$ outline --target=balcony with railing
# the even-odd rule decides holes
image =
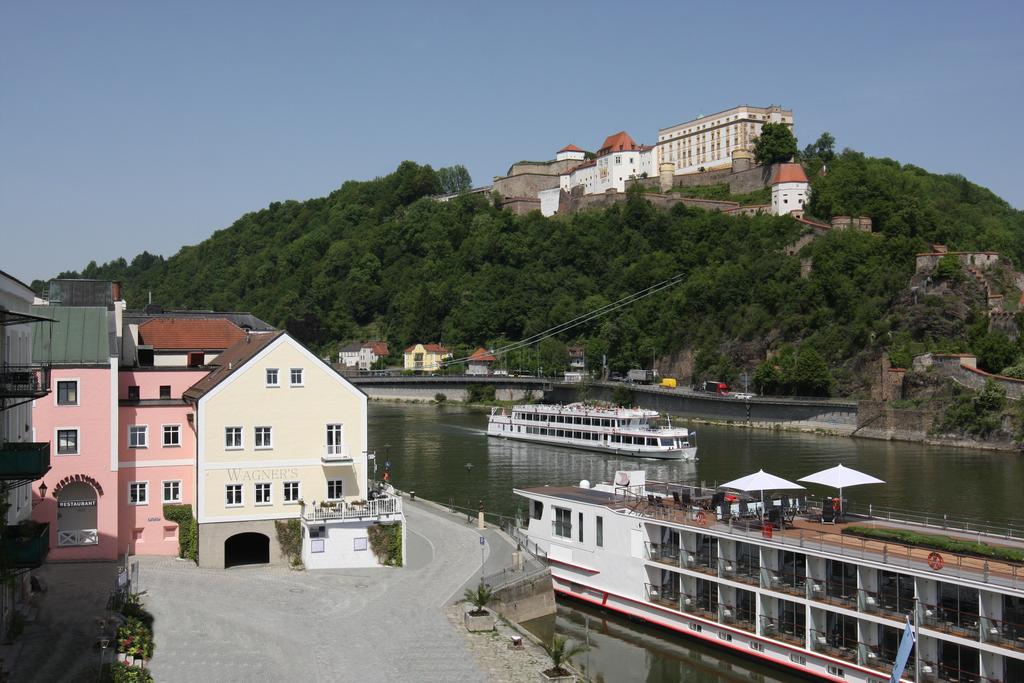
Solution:
[[[807,597],[807,578],[804,574],[795,572],[774,572],[766,568],[762,568],[762,586],[769,589],[801,597]]]
[[[682,606],[683,596],[678,589],[673,588],[666,586],[659,586],[647,583],[645,585],[647,599],[649,602],[673,609],[682,611]]]
[[[708,595],[696,595],[683,593],[681,597],[681,607],[682,611],[712,620],[716,620],[718,617],[717,606]]]
[[[761,631],[764,636],[776,640],[803,647],[805,643],[805,635],[806,631],[804,626],[790,621],[783,621],[776,618],[765,616],[761,616]]]
[[[8,566],[18,569],[32,569],[40,567],[43,563],[48,553],[49,547],[49,525],[45,523],[37,523],[33,522],[19,525],[10,525],[6,527],[2,540],[3,554]]]
[[[717,558],[708,552],[690,551],[686,549],[681,549],[681,565],[688,569],[718,577],[718,565]]]
[[[359,501],[351,502],[338,501],[337,503],[327,503],[317,507],[309,506],[304,506],[302,516],[305,521],[310,522],[391,518],[402,514],[402,499],[398,497],[389,495],[364,502]]]
[[[846,638],[840,634],[831,634],[811,629],[811,648],[818,652],[853,663],[858,663],[858,654],[862,644],[855,640]]]
[[[50,442],[0,442],[0,480],[7,481],[35,481],[44,476],[50,469]]]
[[[735,560],[719,559],[719,564],[720,576],[724,578],[757,586],[760,585],[761,577],[761,570],[760,566],[746,562],[740,562]]]
[[[891,592],[877,592],[864,589],[858,589],[856,598],[857,602],[857,609],[862,612],[873,614],[893,619],[902,623],[908,616],[912,615],[914,607],[913,599],[908,599]]]
[[[675,545],[646,542],[647,558],[649,560],[674,567],[680,567],[680,550],[679,546]]]
[[[809,599],[834,605],[855,609],[857,602],[856,589],[849,589],[840,582],[822,579],[812,578],[807,586],[807,595]]]
[[[981,632],[982,640],[991,644],[1009,648],[1019,651],[1024,651],[1024,625],[1007,621],[988,618],[981,618]]]
[[[921,603],[920,607],[921,615],[920,623],[922,627],[975,640],[979,637],[980,617],[976,612],[963,611],[937,605]]]
[[[50,390],[50,370],[49,366],[29,365],[18,365],[0,364],[0,398],[7,398],[31,400],[46,396]]]
[[[721,623],[753,633],[756,633],[756,614],[750,610],[733,605],[724,604],[720,603],[718,606],[719,612],[718,618]]]

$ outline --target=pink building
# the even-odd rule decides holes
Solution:
[[[34,314],[54,319],[50,353],[52,393],[33,404],[34,440],[51,442],[51,470],[42,481],[33,483],[34,493],[39,496],[40,485],[45,483],[48,490],[32,512],[34,520],[50,523],[50,560],[76,560],[115,559],[118,553],[118,519],[121,491],[118,484],[117,403],[117,375],[118,363],[116,339],[108,324],[108,316],[115,315],[105,307],[47,307],[33,307]]]
[[[119,552],[155,555],[174,555],[178,553],[178,524],[163,518],[163,504],[194,504],[196,445],[192,409],[182,401],[182,393],[209,372],[205,369],[160,367],[123,369],[118,376],[118,480],[122,496],[118,522]]]
[[[46,349],[37,348],[34,355],[46,357],[52,368],[52,394],[35,402],[32,409],[36,440],[52,442],[51,471],[32,487],[40,502],[33,511],[34,520],[50,523],[50,560],[112,560],[124,553],[167,555],[178,554],[178,523],[164,519],[163,506],[168,503],[194,505],[196,443],[193,412],[181,395],[211,371],[206,362],[247,334],[233,322],[207,312],[209,317],[180,320],[166,316],[149,324],[145,320],[124,324],[124,305],[117,285],[93,281],[57,281],[64,298],[59,304],[32,307],[36,314],[55,320]]]

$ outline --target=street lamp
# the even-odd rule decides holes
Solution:
[[[41,499],[45,498],[48,488],[44,481],[42,482],[39,487],[39,491],[40,497]]]

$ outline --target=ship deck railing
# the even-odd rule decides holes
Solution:
[[[756,634],[756,615],[748,610],[741,610],[737,606],[724,603],[719,603],[718,608],[718,622]]]
[[[922,627],[950,634],[973,639],[979,638],[979,630],[981,626],[981,616],[976,612],[964,611],[929,603],[920,603],[919,609],[921,616],[920,622]]]
[[[855,609],[858,599],[855,588],[846,589],[837,582],[811,577],[809,584],[808,597],[812,600]]]
[[[756,585],[760,585],[761,578],[761,569],[759,565],[747,562],[739,562],[734,560],[719,558],[719,576],[736,581]]]
[[[786,527],[768,526],[756,519],[720,520],[713,514],[694,505],[677,506],[671,497],[654,495],[656,500],[653,504],[648,498],[651,487],[650,483],[644,487],[615,487],[614,496],[607,506],[628,515],[679,525],[700,533],[712,532],[763,545],[778,545],[797,552],[812,550],[849,558],[854,561],[870,560],[895,568],[902,567],[926,572],[941,580],[959,579],[1017,589],[1024,589],[1024,563],[940,551],[941,567],[935,570],[935,550],[927,547],[877,539],[871,539],[842,533],[844,528],[853,524],[900,528],[889,518],[883,519],[860,517],[848,512],[844,521],[825,525],[798,514]],[[995,539],[1003,544],[1015,546],[1022,543],[1012,536]],[[703,497],[708,490],[697,487],[685,487],[697,491]],[[979,532],[975,535],[985,541],[992,539]]]
[[[914,597],[901,597],[897,594],[873,591],[861,588],[857,590],[857,609],[862,612],[874,614],[892,619],[901,623],[914,612]]]

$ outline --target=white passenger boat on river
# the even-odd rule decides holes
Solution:
[[[516,405],[512,409],[494,408],[489,416],[487,432],[489,436],[571,447],[620,455],[688,461],[696,460],[695,432],[674,426],[655,427],[650,423],[659,415],[656,411],[638,408],[604,407],[575,403],[567,405]]]

